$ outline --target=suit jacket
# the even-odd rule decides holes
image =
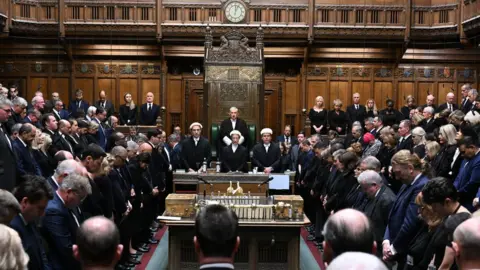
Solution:
[[[412,135],[411,135],[406,139],[404,139],[400,144],[400,142],[397,144],[396,151],[405,150],[407,150],[412,151],[413,145]]]
[[[68,110],[70,113],[70,115],[76,118],[78,117],[78,115],[77,111],[84,111],[85,115],[87,114],[87,111],[89,107],[89,103],[85,100],[81,100],[79,101],[75,99],[69,102]]]
[[[152,183],[153,187],[158,187],[162,191],[166,186],[166,173],[169,167],[169,162],[167,158],[163,153],[166,150],[152,145],[153,151],[152,149],[151,159],[149,167],[148,166],[152,179]]]
[[[290,143],[292,146],[298,144],[298,142],[297,138],[291,135],[290,138]],[[278,143],[283,142],[285,142],[285,135],[279,135],[281,136],[277,136],[277,141]]]
[[[222,149],[221,170],[222,172],[237,171],[244,172],[248,172],[247,160],[248,156],[248,150],[244,147],[239,144],[235,152],[233,152],[233,148],[231,144],[230,146],[226,146]]]
[[[150,112],[147,109],[147,103],[141,105],[140,112],[140,125],[156,125],[156,120],[160,113],[160,109],[159,105],[155,104],[152,104],[152,108]]]
[[[111,181],[112,187],[113,202],[114,212],[114,219],[117,224],[119,224],[122,218],[123,213],[125,213],[127,209],[126,204],[126,200],[127,202],[130,192],[130,186],[127,182],[127,179],[114,167],[110,172],[108,176]]]
[[[405,255],[408,250],[409,243],[417,233],[421,225],[418,215],[418,205],[415,204],[415,198],[429,179],[425,175],[420,175],[413,185],[403,185],[399,192],[389,215],[388,222],[384,237],[385,240],[390,240],[390,242],[394,247],[397,253]]]
[[[434,132],[434,130],[438,127],[435,121],[435,119],[431,118],[430,121],[427,122],[427,119],[422,120],[419,124],[419,126],[420,126],[424,129],[427,134],[430,133]]]
[[[10,225],[15,231],[17,231],[22,241],[22,245],[25,251],[29,255],[28,270],[48,270],[52,269],[46,255],[45,251],[39,231],[37,229],[36,224],[26,224],[21,216],[17,215],[12,221]]]
[[[349,127],[351,127],[354,122],[359,121],[363,127],[364,124],[364,121],[367,116],[366,109],[364,105],[359,105],[358,111],[356,108],[355,110],[355,105],[351,105],[347,107],[346,111],[347,117],[349,121]]]
[[[172,170],[174,171],[178,169],[181,169],[183,165],[183,161],[181,155],[182,150],[181,149],[181,145],[182,144],[178,143],[173,147],[173,150],[171,147],[165,148],[169,152],[170,158],[170,163],[172,166]]]
[[[34,123],[31,120],[27,115],[23,120],[23,123],[30,123],[36,127],[40,129],[42,128],[41,125],[40,121],[38,121]]]
[[[109,117],[114,114],[115,110],[115,109],[113,105],[111,100],[106,100],[105,103],[105,107],[103,107],[104,109],[107,113],[107,117]],[[95,103],[95,107],[99,108],[100,106],[101,108],[101,101],[99,100],[98,99]]]
[[[480,154],[477,154],[473,159],[469,160],[464,159],[462,162],[460,171],[454,181],[454,185],[459,193],[459,202],[473,213],[474,207],[473,209],[472,203],[480,186]]]
[[[267,153],[264,146],[263,142],[255,145],[252,150],[253,151],[252,162],[252,167],[258,167],[258,171],[261,172],[268,167],[277,168],[280,161],[281,154],[280,149],[278,145],[274,143],[270,143],[270,145]]]
[[[182,142],[181,147],[181,155],[183,162],[184,168],[188,171],[190,168],[196,171],[202,166],[204,160],[206,159],[207,167],[208,167],[212,158],[211,148],[209,142],[204,137],[200,137],[196,147],[193,136],[186,139]],[[198,167],[196,163],[200,164]]]
[[[29,147],[25,145],[18,139],[13,142],[13,147],[17,156],[17,167],[21,176],[29,174],[34,175],[43,176],[40,168],[33,156],[33,152]]]
[[[471,110],[472,110],[473,105],[471,101],[467,98],[463,100],[462,101],[461,105],[460,107],[463,113],[464,112],[466,114]]]
[[[374,199],[368,199],[366,205],[362,210],[365,214],[372,222],[374,230],[375,240],[377,243],[377,247],[381,247],[382,245],[383,239],[388,222],[389,214],[393,205],[395,201],[396,197],[391,189],[384,185],[380,189],[377,195]],[[382,256],[382,249],[378,248],[377,249],[377,256]]]
[[[17,181],[18,175],[18,171],[15,152],[14,153],[13,144],[6,134],[3,125],[0,128],[0,153],[2,153],[0,156],[0,189],[4,189],[10,191],[12,191]]]
[[[231,139],[230,134],[230,133],[233,129],[232,123],[229,117],[228,119],[227,119],[223,120],[220,125],[219,143],[218,145],[222,147],[217,148],[220,149],[227,145],[223,142],[223,138],[226,136]],[[248,148],[250,140],[248,130],[247,124],[246,123],[243,119],[237,118],[235,126],[235,130],[239,131],[242,135],[244,137],[244,141],[241,145]]]
[[[442,103],[444,104],[439,105],[435,112],[438,113],[442,112],[443,110],[448,109],[447,103]],[[458,109],[458,105],[456,104],[452,104],[453,110],[452,112]]]
[[[53,269],[66,269],[73,270],[81,269],[80,265],[73,256],[72,251],[72,245],[76,243],[76,235],[78,227],[74,217],[74,211],[67,208],[62,201],[56,191],[54,194],[54,199],[50,200],[45,211],[45,215],[42,221],[42,228],[44,229],[46,240],[49,245],[49,258]],[[80,225],[83,221],[80,216],[76,216]]]
[[[63,110],[63,109],[58,112],[54,109],[53,108],[52,113],[53,115],[57,121],[59,121],[63,119],[63,120],[67,120],[69,117],[69,113],[65,110]]]
[[[120,106],[119,113],[119,117],[120,125],[136,125],[137,123],[137,114],[138,108],[136,105],[135,107],[132,111],[130,108],[130,107],[124,104]]]
[[[106,149],[107,141],[107,133],[104,127],[100,121],[96,118],[93,118],[92,121],[96,122],[99,126],[98,132],[97,133],[97,137],[99,144],[104,150]]]
[[[296,171],[297,166],[298,158],[301,151],[300,148],[299,144],[295,144],[297,145],[293,145],[290,151],[291,157],[292,162],[295,169]]]

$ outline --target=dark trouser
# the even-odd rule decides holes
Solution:
[[[316,214],[315,233],[315,237],[318,239],[323,239],[323,237],[322,233],[324,225],[328,217],[328,215],[325,210],[320,200],[316,201],[317,206],[316,210]]]

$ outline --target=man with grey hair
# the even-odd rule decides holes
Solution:
[[[474,217],[467,220],[462,223],[456,228],[454,232],[453,237],[452,247],[455,252],[456,262],[460,270],[461,269],[480,269],[480,256],[477,255],[480,249],[480,217]]]
[[[76,233],[83,221],[83,215],[76,210],[81,203],[91,192],[91,186],[87,178],[77,174],[71,174],[64,178],[58,189],[54,194],[54,199],[49,201],[48,205],[45,211],[45,215],[42,221],[42,226],[44,229],[46,239],[49,244],[51,264],[53,269],[80,269],[73,256],[72,249],[73,244],[76,244]]]
[[[363,129],[361,125],[362,124],[357,123],[359,124],[354,123],[351,129],[351,133],[347,134],[347,135],[345,138],[344,144],[346,147],[350,147],[351,144],[356,143],[361,143],[363,148],[365,148],[365,143],[363,139]]]
[[[475,105],[477,102],[476,100],[478,95],[478,91],[475,89],[470,89],[468,92],[468,98],[471,102],[472,103],[471,110],[474,110],[475,109]]]
[[[20,127],[18,138],[13,142],[13,146],[15,153],[17,157],[17,167],[19,172],[22,176],[28,174],[42,176],[42,172],[37,162],[33,156],[32,148],[31,147],[37,131],[36,127],[31,124],[27,123]]]
[[[351,209],[343,209],[330,216],[325,224],[323,232],[324,240],[323,244],[324,252],[323,251],[324,262],[329,263],[338,256],[346,252],[354,251],[375,254],[377,249],[372,230],[372,226],[367,216],[357,210]]]
[[[413,142],[411,134],[411,121],[409,120],[402,120],[399,125],[398,134],[400,137],[395,151],[406,150],[412,151],[413,146]]]
[[[239,118],[239,113],[238,108],[232,106],[229,110],[229,118],[222,121],[220,125],[219,140],[217,144],[217,154],[221,154],[223,147],[231,145],[232,141],[230,135],[231,131],[236,130],[241,133],[239,144],[247,148],[248,149],[249,142],[250,140],[248,131],[248,127],[245,121]]]
[[[96,112],[97,108],[93,106],[89,106],[87,110],[87,114],[85,118],[89,121],[92,121],[94,119]]]
[[[378,258],[370,254],[359,252],[347,252],[342,254],[335,259],[327,266],[327,270],[363,269],[376,270],[388,270],[387,266]]]
[[[56,191],[63,182],[64,179],[70,175],[74,174],[78,174],[81,175],[83,171],[83,166],[78,162],[72,159],[66,159],[68,160],[61,161],[58,165],[53,175],[47,179],[47,181],[55,191]]]
[[[35,96],[34,98],[33,96],[31,103],[33,108],[38,110],[42,112],[44,108],[45,102],[43,97],[41,96]]]
[[[472,88],[471,84],[467,84],[469,83],[465,84],[461,87],[462,98],[462,102],[460,108],[464,114],[465,114],[471,110],[472,106],[472,101],[469,100],[468,95],[469,92]]]
[[[359,209],[361,211],[372,221],[375,240],[378,247],[382,245],[384,235],[390,211],[396,198],[395,195],[391,189],[383,184],[383,180],[377,171],[370,170],[366,170],[359,175],[357,179],[362,191],[366,195],[366,199]],[[382,249],[378,248],[376,254],[380,258],[382,258]]]
[[[175,132],[168,137],[168,145],[166,148],[170,155],[170,162],[173,171],[181,168],[181,144],[179,143],[180,137]]]
[[[456,105],[454,102],[455,98],[455,94],[453,92],[449,92],[446,96],[446,103],[440,104],[436,111],[436,113],[439,113],[447,109],[451,112],[452,112],[458,109],[457,103]]]
[[[11,140],[8,135],[6,124],[12,112],[12,105],[11,101],[7,99],[2,97],[0,100],[0,153],[2,153],[0,156],[0,169],[3,173],[0,176],[0,189],[4,189],[10,191],[12,191],[17,181],[17,166],[16,159],[13,148]]]
[[[127,144],[127,162],[129,162],[133,160],[137,155],[138,154],[139,146],[136,142],[132,141],[128,141]]]
[[[21,128],[23,124],[21,123],[17,123],[13,125],[10,130],[11,130],[11,135],[10,137],[12,141],[15,141],[18,137],[20,128]]]
[[[374,118],[370,117],[369,117],[365,119],[364,123],[365,127],[365,131],[367,132],[371,132],[375,127],[373,121],[374,123]]]
[[[432,133],[437,127],[437,125],[434,119],[434,108],[429,106],[423,109],[423,112],[424,120],[422,120],[419,124],[425,131],[428,135],[428,133]]]
[[[54,108],[52,108],[52,112],[57,121],[57,122],[63,119],[65,120],[68,119],[69,115],[69,113],[65,110],[63,109],[64,107],[63,101],[61,100],[57,100],[54,104]]]
[[[14,196],[13,194],[6,190],[0,189],[0,224],[2,224],[9,225],[12,220],[17,214],[21,212],[21,211],[20,205],[17,200]]]
[[[23,123],[23,119],[21,116],[22,112],[26,109],[28,105],[27,101],[23,98],[22,97],[18,97],[12,101],[13,106],[12,107],[12,118],[11,116],[12,123]]]

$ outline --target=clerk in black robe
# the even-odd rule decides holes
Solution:
[[[229,112],[230,118],[226,119],[221,123],[218,141],[218,149],[222,149],[224,146],[228,146],[232,144],[232,139],[230,135],[231,131],[236,130],[240,132],[241,136],[239,142],[239,144],[247,148],[248,149],[249,142],[250,140],[248,132],[248,128],[246,122],[242,119],[238,118],[238,109],[235,107],[231,107]]]
[[[201,132],[203,127],[199,122],[195,122],[190,125],[190,129],[192,136],[186,139],[182,143],[181,151],[181,156],[183,165],[187,172],[193,172],[198,171],[201,167],[204,161],[206,161],[208,167],[211,160],[211,148],[209,143],[207,139],[201,137]]]
[[[234,130],[230,132],[229,136],[233,142],[229,146],[225,146],[223,149],[221,163],[221,172],[233,172],[237,171],[244,172],[248,172],[247,160],[248,150],[240,144],[239,146],[239,141],[241,137],[241,132]]]
[[[258,172],[263,172],[268,174],[274,171],[274,168],[277,168],[280,161],[281,154],[279,146],[277,144],[271,143],[273,131],[269,128],[265,128],[261,130],[262,142],[257,144],[253,147],[252,166],[254,167],[258,167]]]

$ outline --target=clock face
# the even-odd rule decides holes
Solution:
[[[245,6],[238,2],[232,2],[227,5],[225,9],[225,13],[226,17],[230,22],[237,23],[241,21],[245,18],[246,14]]]

